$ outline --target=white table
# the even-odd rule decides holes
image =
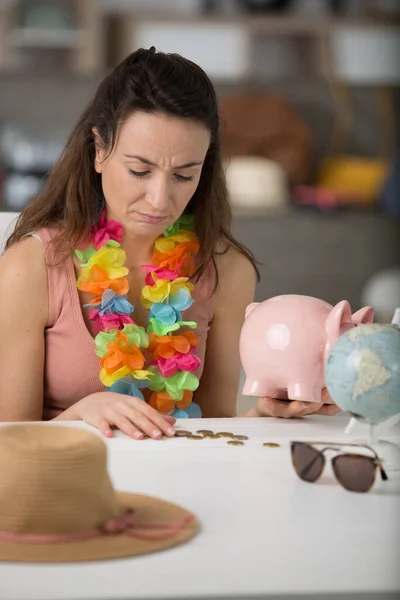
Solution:
[[[377,481],[372,491],[366,494],[349,493],[334,482],[330,468],[318,484],[303,483],[294,475],[290,460],[289,441],[293,439],[339,441],[349,439],[344,433],[348,418],[341,416],[328,418],[315,416],[299,420],[249,419],[189,420],[180,422],[179,426],[193,430],[203,428],[247,434],[250,438],[244,447],[228,447],[225,439],[197,441],[178,438],[168,440],[135,442],[119,433],[108,442],[110,472],[115,486],[120,489],[155,495],[180,504],[197,514],[202,524],[202,532],[189,543],[161,553],[130,559],[93,563],[43,566],[0,563],[0,596],[1,600],[167,599],[196,598],[200,599],[223,598],[247,600],[251,598],[283,598],[293,594],[298,598],[340,598],[388,598],[400,590],[400,477],[387,482]],[[278,441],[282,447],[275,449],[262,448],[262,441]],[[400,440],[400,426],[391,431],[391,440]],[[82,423],[67,423],[73,426],[88,427]]]

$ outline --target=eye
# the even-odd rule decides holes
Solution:
[[[141,172],[135,171],[131,169],[129,169],[129,173],[134,176],[140,178],[145,176],[151,172],[149,171],[145,171]]]
[[[186,176],[186,177],[179,174],[176,174],[174,175],[177,181],[182,182],[190,182],[194,180],[194,176]]]

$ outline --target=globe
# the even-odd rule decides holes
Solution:
[[[335,403],[344,411],[373,424],[386,420],[400,412],[400,329],[394,324],[383,325],[372,323],[358,326],[341,335],[333,346],[327,360],[325,368],[325,380],[328,391]]]

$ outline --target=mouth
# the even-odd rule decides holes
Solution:
[[[141,220],[146,222],[155,224],[160,223],[161,223],[167,219],[167,216],[157,216],[149,214],[138,212],[137,213],[138,215]]]

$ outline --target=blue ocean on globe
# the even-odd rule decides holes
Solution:
[[[325,370],[325,380],[328,391],[334,401],[342,410],[359,416],[371,423],[376,423],[387,419],[400,412],[400,330],[396,325],[366,324],[354,328],[341,335],[333,346],[326,363]]]

